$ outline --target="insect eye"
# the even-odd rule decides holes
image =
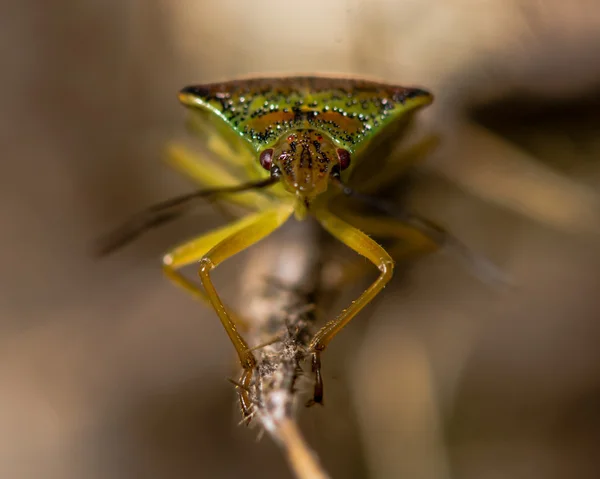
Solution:
[[[273,149],[266,149],[260,154],[260,158],[259,158],[261,166],[266,170],[269,171],[271,170],[272,164]]]
[[[351,159],[350,154],[347,150],[343,149],[337,149],[337,154],[338,156],[340,169],[343,170],[347,169],[350,165]]]

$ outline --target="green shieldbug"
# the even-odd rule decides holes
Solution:
[[[192,294],[213,306],[235,348],[244,371],[240,380],[240,400],[244,415],[250,414],[251,402],[246,392],[257,362],[250,348],[236,328],[236,316],[223,304],[211,280],[210,272],[223,261],[253,245],[280,227],[294,213],[299,220],[310,214],[334,237],[373,263],[380,271],[378,278],[346,309],[319,329],[309,345],[316,378],[314,402],[322,403],[323,389],[320,372],[320,355],[335,336],[381,291],[393,275],[394,261],[388,252],[367,234],[415,240],[415,225],[392,218],[375,218],[354,214],[351,221],[345,221],[331,212],[329,206],[336,197],[354,195],[376,206],[378,200],[356,192],[347,185],[353,173],[362,165],[371,165],[387,180],[394,177],[394,161],[388,161],[384,170],[370,152],[388,136],[397,137],[404,129],[415,111],[431,103],[433,98],[428,91],[357,79],[298,76],[285,78],[257,78],[185,87],[179,92],[179,100],[191,110],[191,125],[200,131],[208,131],[207,146],[222,159],[221,166],[194,155],[179,147],[172,147],[170,152],[172,164],[195,180],[211,188],[175,198],[152,207],[133,219],[111,235],[101,248],[104,253],[121,246],[152,227],[178,216],[196,198],[218,195],[253,212],[224,227],[211,231],[168,252],[163,259],[164,271],[169,278]],[[422,222],[430,232],[421,234],[422,249],[434,249],[437,245],[434,235],[442,231]],[[200,286],[185,278],[178,270],[192,263],[199,264]],[[396,168],[400,173],[405,165]]]

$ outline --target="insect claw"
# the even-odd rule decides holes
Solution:
[[[240,406],[242,412],[243,418],[239,424],[241,425],[244,421],[248,421],[247,425],[249,425],[251,419],[254,415],[256,411],[250,412],[252,410],[253,406],[250,399],[250,388],[239,382],[231,378],[226,379],[235,386],[238,391]]]
[[[322,377],[321,373],[321,369],[320,352],[316,351],[312,353],[312,371],[315,375],[315,383],[314,387],[313,398],[307,401],[305,405],[307,407],[311,407],[316,404],[324,405],[323,400],[324,389]]]
[[[243,417],[243,419],[238,422],[238,426],[244,425],[248,428],[252,420],[257,413],[257,412],[256,408],[253,412]]]
[[[227,380],[237,388],[238,388],[247,392],[250,392],[249,388],[245,386],[237,381],[231,378],[227,378]]]

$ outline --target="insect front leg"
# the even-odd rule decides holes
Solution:
[[[230,339],[236,350],[241,365],[243,369],[239,393],[242,410],[245,416],[251,413],[252,404],[248,391],[251,383],[253,371],[256,365],[256,360],[249,346],[238,332],[229,312],[219,296],[210,277],[210,272],[225,260],[255,244],[281,226],[289,217],[293,211],[293,206],[289,204],[254,215],[244,223],[242,227],[237,227],[207,252],[203,256],[199,263],[199,275],[206,294],[220,319]]]
[[[324,208],[314,212],[317,219],[326,230],[353,250],[365,257],[378,267],[380,274],[373,284],[366,290],[346,309],[334,319],[326,323],[315,335],[311,341],[309,348],[312,355],[313,368],[316,374],[315,395],[313,402],[323,402],[323,386],[320,374],[320,355],[326,348],[333,338],[380,292],[393,276],[394,262],[388,253],[378,244],[363,232],[338,218]]]
[[[163,272],[169,279],[192,295],[206,304],[212,306],[210,299],[201,284],[190,280],[180,273],[180,269],[188,265],[199,262],[205,254],[224,239],[238,231],[255,222],[261,214],[254,214],[243,218],[229,225],[219,228],[187,242],[175,248],[166,254],[163,258]],[[230,314],[234,321],[238,326],[247,327],[246,321],[236,314],[232,312]]]
[[[237,352],[240,362],[244,370],[240,379],[239,395],[241,408],[245,418],[250,415],[252,406],[248,393],[254,367],[256,362],[250,348],[237,330],[237,326],[247,324],[236,314],[226,307],[218,296],[208,276],[208,271],[227,258],[244,249],[271,232],[273,210],[244,217],[232,224],[208,233],[176,248],[163,257],[163,269],[166,275],[175,283],[202,301],[211,305],[215,308],[224,327]],[[184,277],[178,270],[185,266],[199,261],[201,265],[200,273],[203,284],[208,285],[208,290]],[[253,231],[260,230],[264,234],[260,237],[247,235],[249,228]],[[280,215],[275,215],[279,221],[283,222]],[[245,241],[239,241],[239,232]],[[211,255],[212,250],[216,251]]]

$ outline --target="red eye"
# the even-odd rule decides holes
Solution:
[[[265,149],[260,155],[260,163],[262,167],[268,171],[272,168],[272,163],[273,149]]]
[[[350,165],[351,158],[350,154],[347,150],[343,149],[337,149],[337,153],[339,161],[340,169],[340,170],[344,170],[348,168]]]
[[[287,137],[287,142],[291,143],[291,142],[295,141],[296,138],[295,135],[292,134]]]

